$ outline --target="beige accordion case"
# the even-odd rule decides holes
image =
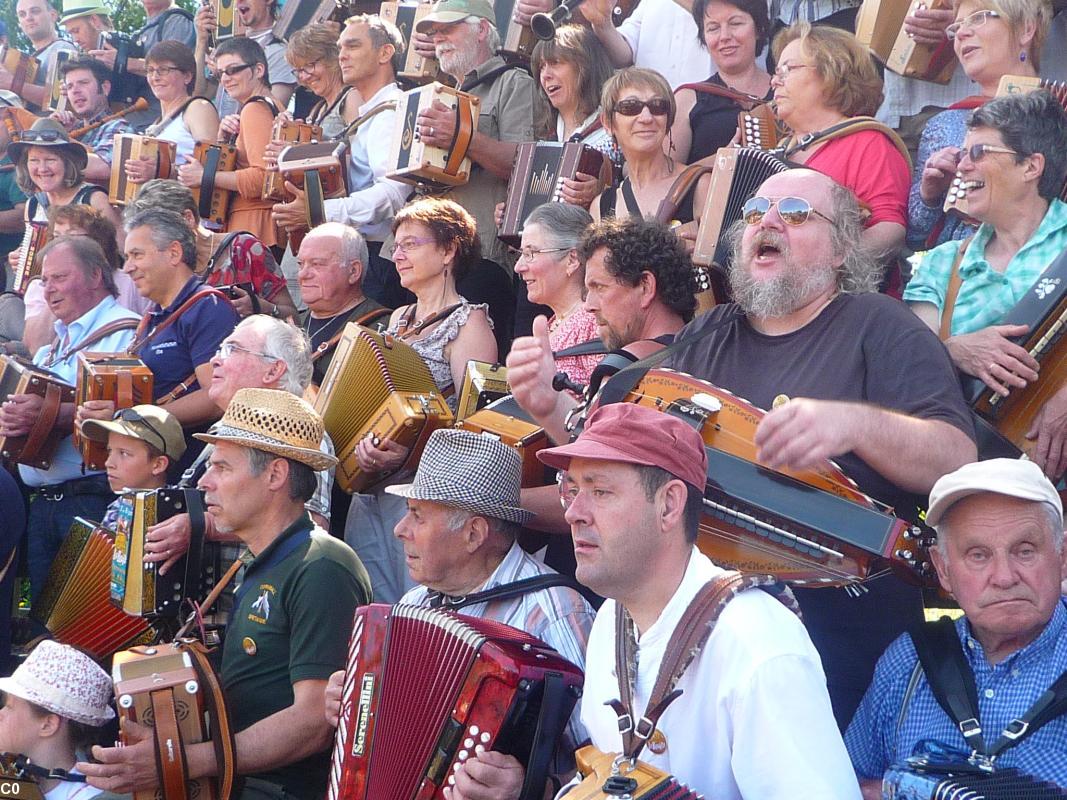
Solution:
[[[387,177],[413,184],[456,186],[468,183],[471,169],[471,161],[467,153],[478,123],[480,99],[475,96],[435,82],[406,92],[398,102],[390,162],[394,165]],[[458,124],[452,147],[447,149],[426,145],[420,139],[417,128],[417,120],[420,113],[431,106],[437,100],[456,113]]]

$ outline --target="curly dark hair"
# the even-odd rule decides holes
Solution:
[[[439,247],[447,247],[454,243],[457,249],[453,271],[456,282],[460,280],[481,261],[481,244],[474,218],[461,206],[454,201],[433,197],[424,197],[411,202],[400,210],[393,219],[392,230],[394,235],[401,224],[411,222],[420,224],[428,229]]]
[[[583,267],[595,252],[604,247],[608,251],[605,265],[609,273],[620,283],[630,286],[637,286],[644,272],[648,272],[656,279],[656,297],[686,322],[692,319],[697,309],[696,294],[698,290],[691,261],[679,239],[666,224],[648,219],[628,217],[603,219],[589,228],[579,243],[577,251]]]

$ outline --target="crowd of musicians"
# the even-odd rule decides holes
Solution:
[[[0,325],[0,780],[31,781],[50,800],[99,796],[500,800],[544,798],[932,798],[951,787],[985,797],[1067,797],[1067,567],[1061,494],[1067,458],[1067,12],[1051,0],[637,0],[567,0],[437,0],[433,3],[214,0],[191,12],[169,0],[143,0],[145,27],[121,32],[103,0],[16,0],[17,25],[0,49],[0,256],[6,256]],[[467,697],[479,669],[496,673],[505,700]]]

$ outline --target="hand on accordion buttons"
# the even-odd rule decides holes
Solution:
[[[19,247],[8,254],[8,263],[13,271],[17,268],[22,255],[22,248]]]
[[[222,118],[220,122],[219,133],[220,138],[224,135],[228,134],[233,135],[237,135],[240,130],[240,117],[236,114],[229,114]]]
[[[456,119],[456,113],[439,101],[435,101],[431,106],[419,114],[417,122],[417,132],[423,143],[435,147],[446,148],[451,145],[455,133]]]
[[[436,57],[435,46],[431,35],[415,32],[412,41],[416,52],[420,57],[432,59]]]
[[[0,89],[7,91],[11,90],[14,82],[14,75],[2,64],[0,64]]]
[[[962,151],[956,147],[946,147],[937,151],[930,156],[923,166],[920,178],[920,196],[927,205],[936,205],[941,203],[952,182],[955,175]]]
[[[203,166],[199,161],[191,160],[178,168],[177,175],[179,181],[184,185],[191,188],[195,188],[200,186],[203,178]]]
[[[391,472],[400,468],[407,459],[410,449],[388,439],[383,440],[376,446],[369,437],[359,440],[355,451],[361,470],[371,473],[386,472]]]
[[[135,159],[128,159],[124,162],[124,166],[128,180],[134,183],[143,183],[155,177],[155,169],[153,160],[145,156]]]
[[[292,195],[294,199],[284,203],[275,204],[272,209],[272,218],[276,225],[286,230],[296,230],[308,228],[308,223],[306,203],[306,193],[287,180],[285,184],[287,193]]]
[[[537,13],[549,13],[555,8],[556,3],[551,0],[517,0],[514,9],[513,20],[520,25],[529,27],[531,18]]]
[[[904,27],[907,34],[917,43],[929,45],[938,45],[946,41],[945,28],[955,20],[954,10],[948,9],[919,8],[905,18]]]
[[[19,395],[10,395],[7,400],[0,405],[0,436],[23,436],[28,435],[43,406],[43,398],[35,394],[21,394]]]
[[[273,140],[268,143],[264,149],[263,160],[267,170],[273,172],[277,172],[277,162],[279,153],[291,143],[280,140]]]
[[[105,48],[90,50],[89,53],[90,57],[103,63],[110,69],[114,69],[117,53],[116,49],[106,45]]]
[[[87,400],[75,409],[75,424],[79,429],[86,420],[93,419],[105,421],[109,421],[113,419],[116,408],[115,402],[111,400]]]
[[[149,527],[146,536],[144,561],[150,563],[164,562],[159,569],[160,574],[165,574],[188,551],[191,534],[191,526],[189,514],[176,514],[168,519]]]
[[[80,762],[75,765],[76,769],[86,775],[87,783],[95,788],[116,793],[125,793],[156,788],[159,783],[155,747],[151,728],[125,719],[121,726],[126,745],[107,748],[99,746],[92,747],[92,755],[99,763]]]
[[[579,172],[574,179],[564,179],[561,194],[563,200],[569,204],[588,208],[598,194],[603,190],[598,177]]]
[[[341,709],[344,674],[344,670],[338,670],[330,675],[325,692],[325,717],[328,724],[332,727],[336,728],[338,724]]]
[[[517,800],[520,796],[525,775],[521,763],[512,756],[495,751],[485,751],[463,763],[459,770],[453,773],[455,780],[454,786],[445,788],[444,795],[447,800]]]
[[[985,328],[970,334],[952,336],[945,343],[953,362],[959,370],[978,378],[1000,395],[1007,396],[1010,388],[1024,388],[1028,383],[1037,379],[1039,364],[1025,348],[1011,341],[1008,337],[1024,336],[1030,328],[1024,325],[998,325]]]

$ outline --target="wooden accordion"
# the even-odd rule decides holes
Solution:
[[[468,416],[485,407],[490,403],[510,393],[507,381],[508,368],[500,364],[472,360],[467,362],[463,383],[458,395],[458,402],[455,416],[457,424]]]
[[[412,36],[419,21],[432,11],[432,3],[421,2],[413,5],[405,3],[387,1],[381,3],[380,16],[396,25],[402,35],[406,46],[401,58],[402,64],[401,68],[396,74],[402,85],[411,86],[426,84],[437,79],[440,69],[437,59],[421,57],[412,45]]]
[[[765,412],[726,391],[684,373],[666,369],[652,369],[624,399],[676,415],[701,432],[708,457],[708,478],[697,546],[718,564],[747,573],[768,573],[794,585],[846,586],[869,578],[887,563],[920,580],[933,576],[926,550],[933,537],[903,521],[859,491],[855,484],[829,460],[816,470],[771,470],[758,464],[754,439],[756,429]]]
[[[341,709],[329,774],[328,800],[425,800],[444,798],[443,790],[454,782],[451,773],[459,763],[486,749],[512,754],[526,766],[527,777],[521,798],[542,798],[549,761],[581,690],[582,672],[543,643],[521,631],[499,623],[426,608],[374,604],[357,609],[342,692]]]
[[[199,642],[184,640],[167,644],[139,646],[114,654],[112,674],[119,719],[133,721],[153,728],[153,736],[162,788],[135,792],[134,800],[229,800],[235,776],[236,758],[233,735],[220,682],[208,658],[208,652]],[[196,779],[188,777],[185,753],[187,746],[209,741],[214,744],[219,771],[219,777]]]
[[[49,92],[42,110],[47,113],[59,110],[66,110],[67,100],[63,82],[62,68],[72,56],[72,52],[64,50],[56,52],[48,70],[45,80],[45,85]]]
[[[26,221],[24,234],[14,272],[13,291],[24,295],[31,280],[40,276],[41,265],[38,256],[51,237],[49,224],[45,222]]]
[[[77,355],[77,378],[75,403],[79,406],[90,400],[110,400],[114,402],[116,411],[136,405],[152,403],[154,382],[154,377],[150,369],[137,357],[122,353],[111,353],[83,351]],[[107,447],[105,443],[90,440],[82,436],[75,430],[75,442],[82,454],[86,470],[103,470],[107,455]]]
[[[330,21],[342,23],[350,16],[361,13],[378,14],[379,2],[376,0],[306,0],[302,2],[288,2],[283,4],[279,15],[273,27],[274,36],[278,39],[286,41],[297,31],[312,24]]]
[[[944,84],[948,83],[952,78],[957,62],[952,42],[946,39],[935,45],[921,44],[909,36],[903,24],[904,19],[910,11],[923,8],[938,9],[951,9],[953,5],[952,0],[918,0],[912,5],[910,0],[880,0],[883,4],[891,2],[903,5],[905,10],[901,16],[896,37],[885,63],[885,67],[901,76]]]
[[[112,534],[97,524],[77,517],[52,563],[47,580],[41,594],[33,604],[30,617],[45,626],[56,640],[84,650],[97,660],[104,660],[119,650],[155,639],[156,632],[144,618],[127,614],[110,602],[110,582],[114,543]]]
[[[525,218],[536,208],[548,202],[562,201],[563,180],[574,178],[578,172],[596,176],[600,175],[605,156],[598,150],[582,143],[538,142],[525,142],[518,144],[509,182],[502,223],[498,231],[498,238],[512,246],[519,246]]]
[[[326,141],[288,146],[279,153],[277,163],[278,173],[283,181],[287,181],[304,190],[308,230],[326,222],[325,200],[344,197],[348,195],[346,159],[347,142]],[[298,249],[302,234],[294,246],[294,252]]]
[[[201,185],[192,189],[202,224],[213,231],[220,231],[225,228],[233,192],[215,186],[215,177],[218,172],[232,171],[236,168],[238,153],[236,145],[231,141],[199,142],[194,147],[193,158],[204,166],[204,171]]]
[[[168,141],[135,134],[118,134],[114,136],[113,155],[109,186],[109,202],[122,207],[133,201],[143,184],[131,181],[125,169],[125,162],[130,159],[136,160],[145,158],[154,163],[153,178],[169,179],[174,177],[177,157],[175,143]]]
[[[751,148],[759,150],[770,150],[775,148],[782,137],[778,122],[769,103],[761,103],[746,111],[740,112],[738,116],[738,124],[740,135],[740,147],[745,148]]]
[[[202,513],[203,501],[201,492],[193,489],[164,488],[150,491],[138,490],[127,491],[119,500],[110,582],[110,601],[130,615],[174,618],[179,614],[182,602],[187,598],[203,596],[207,592],[221,573],[216,562],[216,548],[204,548],[203,536],[192,535],[188,552],[163,575],[159,575],[158,564],[144,562],[146,536],[148,527],[180,513]]]
[[[678,783],[672,776],[640,760],[631,763],[629,759],[600,751],[590,745],[578,749],[576,755],[579,775],[583,776],[582,782],[566,794],[568,800],[607,800],[624,796],[636,800],[703,800],[703,796]]]
[[[471,165],[468,149],[478,127],[480,99],[476,96],[435,82],[406,92],[398,103],[390,163],[394,165],[387,177],[413,184],[426,184],[444,186],[464,185],[469,180]],[[452,144],[448,149],[426,145],[421,141],[417,128],[418,114],[431,106],[436,100],[455,112],[457,125]]]
[[[907,764],[890,767],[882,778],[883,797],[901,800],[995,800],[1067,800],[1067,790],[1013,769],[998,769],[990,773],[964,764],[962,769],[938,769],[931,766],[914,766],[911,758]]]
[[[355,454],[356,446],[362,438],[370,437],[376,442],[389,439],[411,449],[408,458],[399,469],[411,468],[417,463],[426,441],[434,429],[451,426],[454,416],[437,388],[429,369],[416,351],[402,341],[388,334],[380,334],[354,323],[347,323],[314,403],[334,444],[339,461],[335,473],[335,481],[347,493],[357,492],[387,477],[390,473],[365,474],[360,468]]]
[[[964,396],[978,416],[979,451],[982,456],[1001,450],[996,439],[1006,440],[1018,450],[1028,453],[1037,442],[1025,437],[1041,409],[1067,381],[1067,339],[1063,335],[1067,320],[1067,252],[1063,252],[1049,265],[1035,283],[998,324],[1029,326],[1029,333],[1011,340],[1027,350],[1040,366],[1038,379],[1022,388],[1010,387],[1007,397],[997,394],[976,377],[964,380]],[[989,423],[997,432],[993,435],[983,423]],[[1009,449],[1003,454],[1015,456]]]
[[[492,402],[457,423],[459,428],[495,438],[518,451],[522,461],[522,475],[521,484],[523,488],[546,485],[544,465],[536,458],[537,452],[551,445],[545,432],[518,404],[513,395],[507,395]]]
[[[20,96],[25,83],[39,83],[38,76],[41,66],[39,61],[34,57],[20,51],[11,45],[7,44],[0,47],[0,63],[12,76],[11,92]]]
[[[789,169],[789,165],[775,154],[751,148],[726,147],[719,149],[714,157],[714,166],[704,207],[700,214],[699,228],[692,259],[696,265],[726,267],[729,262],[729,250],[727,234],[731,225],[740,220],[742,206],[767,177]]]
[[[212,0],[212,5],[216,20],[214,34],[215,43],[219,43],[233,37],[246,35],[245,27],[236,11],[236,5],[235,0]]]
[[[322,130],[320,126],[304,122],[291,120],[286,117],[280,117],[275,120],[271,136],[272,141],[286,141],[290,146],[318,141],[322,136]],[[272,200],[276,202],[284,202],[289,196],[284,187],[285,179],[280,172],[272,171],[267,173],[266,180],[261,197],[265,200]]]
[[[30,431],[25,436],[0,436],[0,457],[11,463],[23,464],[45,470],[50,468],[55,450],[61,440],[72,432],[59,428],[57,424],[61,403],[73,403],[75,387],[65,383],[56,375],[16,356],[0,356],[0,402],[5,402],[11,395],[34,394],[43,398],[42,408]]]

